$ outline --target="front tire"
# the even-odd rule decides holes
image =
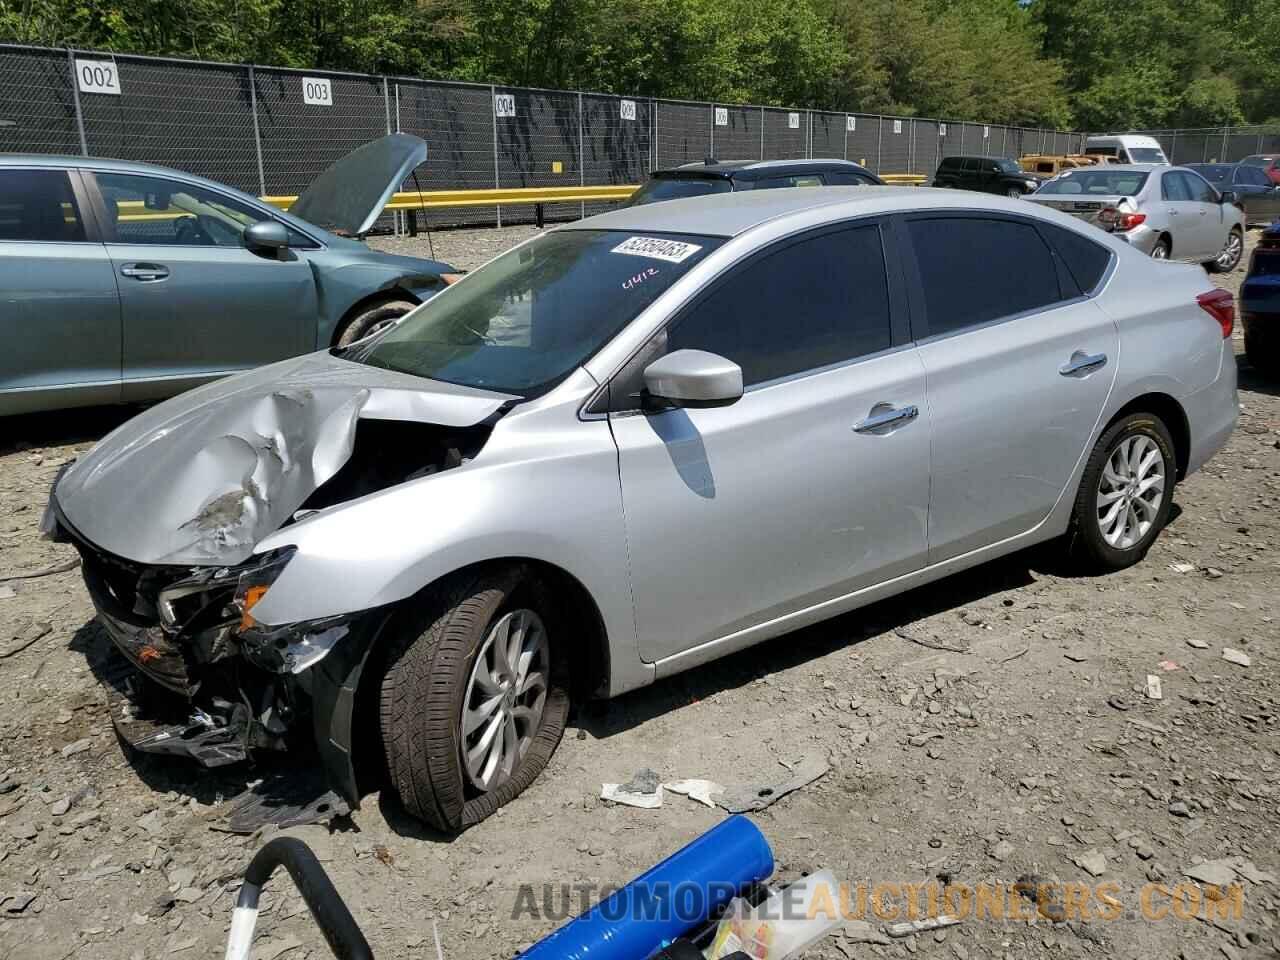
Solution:
[[[562,737],[570,705],[568,675],[555,608],[547,591],[523,567],[450,578],[420,595],[392,627],[387,669],[381,684],[380,721],[390,781],[407,811],[443,832],[456,832],[483,820],[522,792],[543,770]]]
[[[1172,438],[1164,422],[1150,413],[1133,413],[1117,421],[1099,439],[1087,462],[1074,506],[1068,540],[1069,552],[1081,567],[1090,572],[1110,572],[1136,564],[1143,559],[1170,515],[1177,465]]]
[[[336,347],[345,347],[387,326],[416,307],[417,303],[403,299],[383,300],[354,312],[343,322],[335,342]]]
[[[1008,187],[1005,195],[1011,199],[1021,199],[1025,195],[1023,191],[1015,187]]]

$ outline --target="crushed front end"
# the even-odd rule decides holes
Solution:
[[[277,551],[231,566],[154,565],[134,562],[102,550],[77,532],[52,500],[44,524],[48,535],[74,545],[81,557],[83,577],[99,619],[115,648],[98,672],[107,690],[112,722],[121,738],[136,751],[188,758],[207,768],[217,768],[274,752],[320,750],[320,761],[310,789],[293,778],[287,789],[292,800],[281,804],[257,796],[246,804],[253,816],[238,818],[247,832],[266,822],[295,823],[342,814],[359,805],[350,753],[350,726],[358,668],[377,624],[377,615],[350,615],[274,628],[256,622],[251,611],[292,557],[292,549]],[[344,648],[326,670],[314,669],[341,643]]]

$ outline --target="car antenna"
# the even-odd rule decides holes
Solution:
[[[411,173],[415,186],[424,217],[424,224],[428,241],[430,257],[433,261],[435,259],[432,236],[425,202],[415,168]]]

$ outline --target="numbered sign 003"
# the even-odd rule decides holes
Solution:
[[[117,95],[121,94],[118,71],[115,62],[82,59],[76,58],[75,68],[79,92]]]
[[[331,81],[326,78],[302,77],[304,103],[309,105],[332,106],[333,102]]]

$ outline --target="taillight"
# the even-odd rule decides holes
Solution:
[[[1220,325],[1224,339],[1230,337],[1233,331],[1235,315],[1235,305],[1234,296],[1228,291],[1221,289],[1216,289],[1198,295],[1196,299],[1199,306],[1212,316]]]
[[[1114,230],[1124,232],[1132,229],[1145,222],[1147,217],[1145,213],[1124,212],[1114,207],[1108,207],[1101,210],[1098,216],[1099,221]]]

